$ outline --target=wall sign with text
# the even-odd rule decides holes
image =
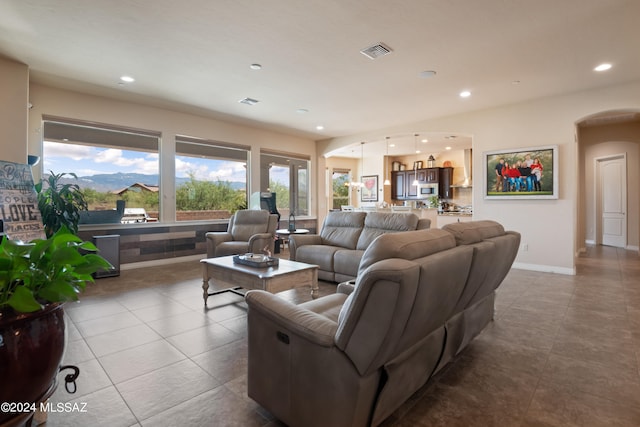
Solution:
[[[30,165],[4,161],[0,161],[0,218],[3,222],[5,234],[12,240],[20,240],[26,242],[36,239],[41,239],[45,237],[41,214],[38,207],[38,201]]]

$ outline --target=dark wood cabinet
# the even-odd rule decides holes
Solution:
[[[417,181],[421,184],[424,184],[430,182],[428,181],[429,177],[428,172],[430,170],[426,169],[417,169],[416,172]]]
[[[394,200],[400,200],[426,198],[424,194],[419,194],[419,187],[414,185],[416,178],[419,184],[438,184],[438,194],[440,198],[449,199],[452,197],[451,185],[453,176],[453,168],[432,168],[403,171],[392,171],[391,176],[392,187],[391,190],[391,198]]]
[[[415,180],[416,182],[417,171],[411,170],[405,172],[405,193],[407,198],[417,198],[418,192],[418,186],[414,185]]]
[[[418,178],[418,182],[422,184],[426,182],[427,176],[426,169],[421,169],[416,171],[412,170],[404,171],[393,171],[391,175],[392,188],[391,191],[391,198],[395,200],[418,199],[418,186],[414,185],[414,181],[416,180],[416,175]]]
[[[440,168],[427,168],[429,169],[425,169],[425,183],[439,183]]]
[[[395,200],[400,200],[406,198],[405,193],[405,171],[393,171],[391,174],[391,181],[392,185],[391,192],[391,198]]]
[[[449,199],[453,198],[451,185],[453,177],[453,167],[447,167],[445,168],[440,168],[439,179],[440,177],[439,184],[439,194],[440,198],[445,199]]]

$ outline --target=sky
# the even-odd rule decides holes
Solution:
[[[43,148],[43,171],[47,172],[51,170],[56,173],[67,172],[73,172],[80,176],[91,176],[96,174],[125,173],[137,173],[151,175],[155,175],[159,173],[158,153],[153,153],[73,144],[44,141]],[[216,180],[242,182],[246,182],[246,169],[244,163],[182,156],[176,156],[176,177],[188,177],[190,172],[194,173],[197,179],[204,180]]]

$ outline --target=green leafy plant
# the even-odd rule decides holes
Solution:
[[[0,245],[0,310],[10,307],[19,312],[26,313],[41,310],[44,304],[78,300],[78,294],[86,287],[86,283],[94,281],[92,274],[101,269],[110,269],[112,265],[96,253],[97,249],[93,243],[83,241],[63,224],[54,235],[46,239],[36,239],[29,243],[14,241],[5,238]]]
[[[438,202],[439,200],[438,196],[429,196],[428,199],[428,207],[431,208],[435,208],[438,206]]]
[[[64,173],[56,174],[50,171],[50,175],[34,186],[38,195],[38,206],[41,213],[46,236],[50,237],[64,225],[73,233],[77,235],[80,216],[80,212],[88,210],[88,204],[82,191],[77,184],[69,183],[62,183],[61,180],[67,175],[77,179],[76,173]],[[46,181],[47,185],[43,186]]]

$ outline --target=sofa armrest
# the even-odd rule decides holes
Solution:
[[[350,281],[343,282],[338,284],[336,291],[336,293],[340,293],[344,294],[349,295],[355,290],[355,280],[348,280]]]
[[[233,240],[231,233],[227,232],[208,232],[205,234],[207,245],[207,257],[211,258],[215,256],[215,248],[221,243],[231,241]]]
[[[427,218],[420,218],[418,221],[416,228],[416,230],[429,229],[431,225],[431,219]]]
[[[269,251],[269,255],[272,255],[274,251],[274,247],[275,237],[270,233],[259,233],[251,236],[248,242],[248,247],[250,252],[259,254],[263,254],[265,250]]]
[[[304,245],[318,245],[322,244],[322,240],[320,235],[314,234],[308,234],[304,235],[300,234],[298,235],[290,235],[288,239],[289,240],[289,244],[290,260],[296,261],[296,252],[298,248]]]
[[[330,347],[334,346],[335,335],[338,327],[337,323],[324,316],[298,306],[275,295],[265,291],[259,290],[251,290],[246,293],[245,298],[250,310],[254,310],[297,336],[318,345],[325,347]]]

